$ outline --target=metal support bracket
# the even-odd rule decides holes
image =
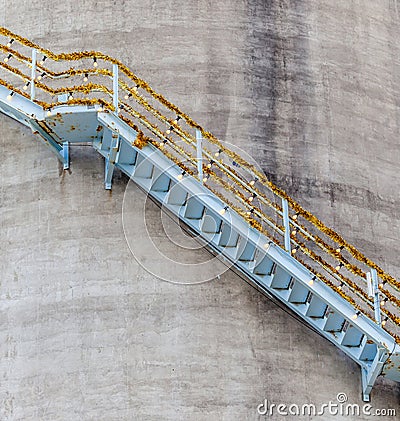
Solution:
[[[362,395],[363,401],[368,402],[370,401],[370,394],[373,386],[377,378],[381,372],[384,365],[388,357],[387,350],[384,346],[380,346],[374,360],[371,365],[370,369],[367,369],[365,366],[361,368],[362,372]]]
[[[112,178],[115,165],[118,160],[118,156],[120,143],[120,139],[119,134],[113,133],[112,137],[112,141],[109,153],[108,158],[105,158],[105,189],[111,190],[112,186]]]
[[[70,142],[66,141],[64,143],[63,141],[63,146],[60,152],[60,153],[63,158],[63,166],[64,170],[69,169],[69,143]]]

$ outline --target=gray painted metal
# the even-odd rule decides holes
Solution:
[[[290,248],[286,251],[275,245],[265,236],[253,228],[239,215],[227,206],[195,178],[188,176],[180,179],[181,169],[150,144],[139,150],[132,145],[137,133],[113,113],[100,111],[99,107],[65,106],[54,108],[46,118],[42,109],[25,98],[14,95],[12,101],[7,101],[8,90],[0,86],[0,110],[20,122],[30,127],[42,137],[47,145],[53,150],[67,169],[69,165],[68,142],[89,141],[100,154],[105,157],[105,188],[110,190],[114,167],[118,167],[166,209],[178,217],[205,240],[208,246],[230,262],[262,291],[278,299],[327,339],[338,347],[360,365],[362,373],[363,395],[364,400],[369,400],[369,394],[377,377],[384,370],[385,362],[400,358],[400,348],[392,337],[379,325],[365,317],[356,315],[352,306],[326,285],[313,279],[313,275],[290,254]],[[387,377],[400,382],[399,373],[389,368],[385,372]],[[46,132],[40,124],[53,122],[52,132]],[[68,130],[70,122],[74,124],[75,130]],[[283,211],[285,218],[285,205]]]

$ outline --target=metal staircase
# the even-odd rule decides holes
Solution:
[[[119,168],[166,209],[178,217],[207,242],[208,247],[227,259],[255,285],[262,291],[280,301],[361,366],[363,399],[367,401],[376,378],[381,374],[400,383],[400,353],[399,282],[316,218],[269,181],[264,175],[195,122],[117,60],[98,52],[55,54],[5,29],[0,27],[0,111],[30,128],[49,147],[55,152],[65,169],[69,168],[69,144],[87,142],[105,158],[105,189],[111,189],[114,168]]]

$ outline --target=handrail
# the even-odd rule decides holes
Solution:
[[[327,284],[355,307],[372,319],[371,313],[357,303],[348,293],[354,294],[368,309],[373,309],[373,301],[365,291],[367,269],[375,269],[380,279],[379,291],[395,309],[400,307],[400,300],[396,295],[400,288],[400,282],[383,270],[316,217],[304,209],[281,189],[276,186],[261,172],[227,147],[177,107],[151,88],[149,84],[137,76],[119,60],[95,51],[90,51],[56,54],[0,26],[0,35],[13,40],[9,45],[0,44],[0,52],[31,69],[32,59],[14,48],[17,43],[43,54],[45,61],[35,63],[39,76],[33,79],[18,68],[9,64],[10,60],[0,62],[0,68],[29,83],[33,83],[42,92],[51,96],[73,93],[85,95],[81,98],[69,98],[65,101],[59,99],[48,102],[36,98],[32,99],[46,110],[62,105],[100,105],[103,109],[118,113],[125,122],[138,129],[141,140],[153,144],[187,173],[197,177],[196,142],[195,136],[191,134],[180,125],[180,119],[189,127],[198,130],[209,144],[202,149],[202,159],[209,162],[203,168],[205,180],[199,180],[244,218],[253,228],[262,232],[283,248],[283,238],[288,232],[290,244],[294,246],[292,256],[302,263],[323,282]],[[115,93],[105,84],[91,82],[69,86],[51,87],[46,81],[57,81],[80,76],[91,77],[105,77],[109,80],[114,77],[112,70],[98,66],[100,61],[118,66],[120,73],[116,86],[125,94],[125,101],[118,100],[119,109],[115,109],[112,99]],[[50,62],[75,61],[92,60],[93,68],[71,68],[61,71],[53,71],[46,64]],[[276,203],[277,199],[286,200],[291,210],[288,216],[289,226],[279,224],[278,219],[284,220],[283,207]],[[29,99],[28,93],[0,78],[0,85]],[[400,327],[400,318],[385,308],[381,308],[381,312],[396,325]],[[175,118],[165,116],[151,101],[175,115]],[[132,116],[141,127],[159,140],[147,136],[131,121]],[[310,260],[310,264],[301,260],[296,251],[302,252]],[[357,278],[353,280],[341,272],[342,268]],[[221,154],[233,160],[232,165],[221,159]],[[314,251],[313,246],[325,254],[324,258]],[[367,267],[363,269],[349,259],[357,261]],[[160,128],[151,118],[164,125],[167,129]],[[140,113],[131,102],[144,109]],[[122,77],[136,85],[132,88]],[[275,202],[269,198],[266,192],[273,195]],[[326,275],[315,269],[316,264]],[[106,95],[101,97],[90,97],[95,94]],[[347,259],[343,254],[344,250],[350,255]],[[322,238],[324,234],[333,245]],[[343,285],[348,289],[349,293],[343,292]],[[142,93],[151,95],[149,100]],[[266,211],[274,213],[272,218]],[[299,217],[305,220],[300,224]]]

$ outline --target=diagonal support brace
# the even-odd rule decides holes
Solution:
[[[111,190],[112,186],[112,178],[115,165],[118,160],[120,142],[120,138],[118,134],[114,133],[113,132],[111,145],[108,157],[105,158],[105,189]]]
[[[53,139],[53,138],[50,134],[43,130],[41,126],[34,120],[29,120],[28,123],[33,133],[34,134],[38,134],[42,139],[43,143],[51,149],[56,155],[63,165],[63,169],[68,169],[70,164],[69,153],[69,143],[70,142],[66,141],[61,144],[57,141]]]

